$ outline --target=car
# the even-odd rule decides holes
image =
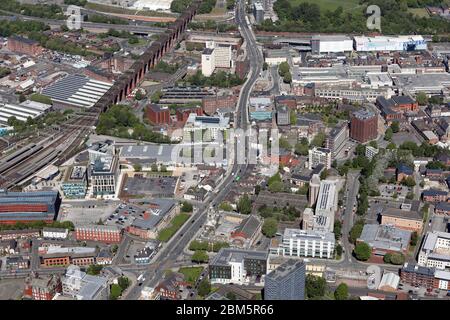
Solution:
[[[183,235],[183,233],[181,233],[180,236],[181,238]]]
[[[143,282],[141,282],[137,285],[139,286],[142,286]]]
[[[195,222],[195,219],[194,219],[190,222],[193,223]]]

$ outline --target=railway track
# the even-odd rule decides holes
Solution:
[[[77,148],[96,122],[96,118],[90,115],[82,114],[73,117],[61,125],[63,130],[55,133],[50,137],[41,142],[30,144],[20,149],[12,154],[0,159],[0,188],[8,189],[14,186],[18,183],[28,178],[47,165],[60,160],[60,156]]]

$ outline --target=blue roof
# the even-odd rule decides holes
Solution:
[[[413,169],[409,167],[404,164],[401,164],[397,166],[397,172],[399,173],[403,173],[408,175],[412,175],[413,173]]]
[[[441,195],[445,195],[449,194],[445,191],[434,189],[430,189],[428,190],[424,190],[423,192],[423,196],[429,196]]]

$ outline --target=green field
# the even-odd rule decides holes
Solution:
[[[345,10],[351,11],[352,10],[357,9],[360,7],[359,2],[358,0],[317,0],[313,1],[309,0],[290,0],[291,5],[297,5],[304,2],[313,3],[317,4],[320,8],[322,10],[329,10],[333,11],[340,6]]]
[[[179,272],[183,274],[185,276],[185,280],[191,284],[192,285],[194,285],[203,270],[203,267],[181,267],[179,270]]]
[[[165,242],[169,241],[170,239],[180,228],[188,219],[190,215],[186,213],[180,213],[172,219],[171,224],[170,226],[161,230],[158,235],[158,240]]]

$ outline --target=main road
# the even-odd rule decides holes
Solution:
[[[169,242],[162,247],[155,260],[143,274],[144,280],[140,286],[136,285],[130,290],[125,299],[130,300],[135,300],[139,298],[142,287],[147,286],[154,287],[162,278],[166,270],[174,266],[177,259],[183,252],[184,248],[186,247],[206,221],[208,209],[216,206],[222,202],[233,186],[235,177],[239,175],[244,175],[247,170],[252,167],[246,160],[241,163],[239,160],[239,143],[235,142],[235,146],[232,164],[230,169],[222,182],[218,187],[217,193],[212,193],[202,205],[198,207],[190,218],[173,237]],[[248,100],[254,84],[259,76],[262,68],[262,54],[258,48],[256,43],[256,39],[251,29],[246,22],[245,0],[239,0],[236,7],[236,23],[239,25],[241,34],[244,39],[246,44],[247,56],[250,62],[250,68],[248,77],[241,90],[236,111],[236,116],[235,127],[239,129],[247,130],[249,125],[248,112]],[[244,150],[246,154],[249,146],[248,140],[246,137]]]

